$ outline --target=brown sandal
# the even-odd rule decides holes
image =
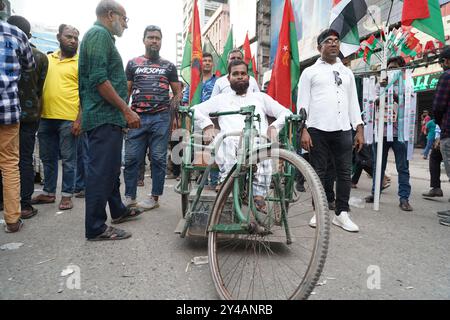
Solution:
[[[59,210],[66,211],[64,210],[69,210],[73,208],[73,204],[71,198],[72,197],[62,197],[59,206]]]
[[[134,219],[140,215],[144,212],[144,210],[137,208],[127,208],[127,210],[125,214],[121,217],[116,219],[112,219],[112,224],[118,224],[126,222]]]
[[[263,197],[259,196],[255,196],[254,199],[255,206],[258,211],[262,213],[267,213],[267,205]]]
[[[40,194],[32,199],[31,202],[32,205],[47,204],[55,203],[57,197],[43,194]]]

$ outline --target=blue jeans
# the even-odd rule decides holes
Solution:
[[[77,140],[77,165],[76,174],[75,189],[75,193],[85,190],[85,171],[87,160],[87,138],[86,133],[82,133]]]
[[[435,140],[436,139],[428,139],[427,137],[427,143],[425,148],[423,152],[423,156],[427,158],[428,158],[429,153],[433,146],[433,144]]]
[[[40,157],[43,163],[44,168],[45,182],[43,190],[47,194],[55,196],[58,176],[58,161],[60,157],[62,161],[63,176],[62,179],[62,196],[71,197],[74,191],[76,168],[76,138],[71,132],[73,121],[46,119],[41,119],[38,131]]]
[[[120,185],[121,161],[121,152],[123,141],[123,137],[122,128],[118,126],[109,124],[105,124],[94,129],[86,133],[88,142],[87,161],[85,183],[86,189],[85,202],[86,206],[85,217],[86,238],[90,239],[99,235],[105,231],[107,227],[105,223],[107,219],[106,205],[109,204],[110,214],[112,219],[117,219],[125,214],[126,208],[122,202],[119,189]]]
[[[411,192],[410,178],[409,169],[409,162],[407,159],[407,143],[398,141],[397,137],[392,138],[395,141],[387,142],[387,137],[384,137],[383,144],[382,167],[380,185],[380,191],[385,173],[387,163],[388,153],[389,149],[392,148],[394,152],[396,167],[398,174],[398,195],[401,200],[409,200]],[[372,147],[373,157],[373,177],[372,194],[374,193],[375,187],[377,148],[377,144],[373,143]]]
[[[150,147],[151,161],[152,187],[151,195],[160,197],[163,193],[167,164],[167,153],[169,138],[170,121],[171,117],[169,112],[160,112],[153,114],[141,114],[141,128],[137,129],[131,129],[126,136],[125,143],[125,168],[124,172],[125,188],[125,196],[136,199],[137,185],[139,170],[143,162],[147,148]]]

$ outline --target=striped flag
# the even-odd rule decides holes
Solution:
[[[340,49],[343,56],[346,57],[358,50],[360,46],[359,35],[357,24],[366,14],[367,10],[367,3],[363,0],[333,0],[333,4],[330,21],[330,28],[340,33],[341,44]]]
[[[187,37],[183,55],[183,58],[181,70],[181,74],[184,80],[189,84],[190,88],[189,105],[195,105],[201,102],[202,83],[201,78],[202,54],[201,35],[199,17],[197,4],[197,0],[194,0],[193,15],[189,33]]]

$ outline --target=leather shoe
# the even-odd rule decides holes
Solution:
[[[427,192],[423,193],[422,196],[427,197],[443,197],[443,192],[441,188],[432,188]]]
[[[399,208],[400,206],[401,210],[406,211],[413,211],[413,209],[409,203],[408,200],[404,199],[400,200]]]

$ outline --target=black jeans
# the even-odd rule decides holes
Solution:
[[[348,212],[350,208],[348,203],[351,189],[352,150],[352,134],[351,130],[345,131],[326,132],[313,128],[307,128],[311,138],[313,146],[310,151],[310,160],[311,164],[320,178],[324,187],[327,183],[327,170],[329,163],[329,157],[334,162],[336,173],[336,215],[338,215],[343,211]]]
[[[22,210],[27,209],[31,207],[31,200],[34,190],[34,179],[33,156],[37,130],[39,126],[39,122],[32,123],[20,123],[19,141],[20,159],[19,163],[21,191],[21,204]],[[0,172],[0,202],[3,202],[3,186]]]
[[[87,156],[87,163],[85,181],[86,186],[85,195],[86,210],[85,217],[86,238],[90,239],[99,235],[105,231],[107,227],[105,223],[107,219],[106,206],[108,203],[112,219],[117,219],[125,214],[126,208],[122,202],[119,189],[120,185],[121,161],[121,154],[123,142],[123,135],[122,128],[118,126],[109,124],[105,124],[87,132],[88,147]]]
[[[429,161],[430,181],[430,187],[433,188],[441,188],[441,183],[440,179],[441,171],[441,163],[443,159],[442,155],[439,149],[432,148],[430,155]]]

